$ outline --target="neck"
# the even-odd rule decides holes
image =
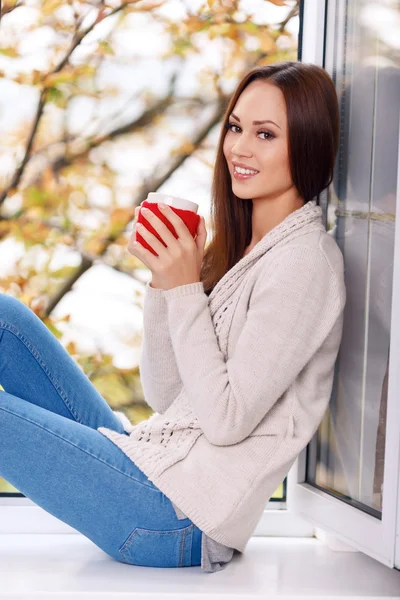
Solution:
[[[251,242],[248,248],[252,248],[256,244],[270,231],[285,219],[293,212],[304,206],[304,200],[298,196],[286,198],[280,197],[274,200],[257,199],[253,200],[252,225],[252,237]]]

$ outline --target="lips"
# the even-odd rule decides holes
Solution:
[[[255,177],[258,173],[248,175],[239,173],[234,169],[233,172],[233,176],[236,180],[241,181],[242,181]]]

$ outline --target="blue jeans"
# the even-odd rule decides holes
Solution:
[[[201,565],[201,531],[190,519],[178,519],[171,502],[123,452],[107,438],[97,431],[97,427],[104,426],[124,434],[123,426],[108,404],[64,348],[32,310],[14,297],[0,293],[0,383],[5,391],[0,391],[0,475],[40,507],[83,534],[110,556],[121,562],[135,565],[158,567],[181,567]]]

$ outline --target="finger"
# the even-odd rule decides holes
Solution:
[[[139,207],[135,207],[135,211],[133,223],[133,230],[131,238],[132,242],[136,241],[136,228],[137,220],[140,208],[140,205]]]
[[[132,255],[136,257],[144,263],[146,267],[150,269],[152,273],[156,273],[159,266],[159,257],[155,256],[153,253],[148,250],[139,242],[135,242],[132,239],[128,245],[128,250]]]
[[[161,219],[161,218],[152,211],[148,209],[142,209],[143,216],[162,239],[166,244],[169,249],[176,243],[176,238],[167,226]],[[153,249],[157,251],[156,247]]]
[[[152,248],[152,249],[156,251],[159,256],[168,249],[162,242],[158,240],[156,236],[149,231],[145,226],[141,224],[137,224],[137,230],[140,234],[145,240]],[[153,222],[152,224],[153,228],[154,226]]]
[[[178,214],[175,213],[170,206],[166,205],[164,209],[159,205],[160,210],[163,215],[170,221],[174,228],[178,236],[182,240],[188,240],[192,241],[193,239],[188,228],[185,223]]]

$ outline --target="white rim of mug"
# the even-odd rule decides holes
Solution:
[[[172,207],[192,211],[196,213],[198,212],[199,205],[191,201],[178,197],[158,192],[152,192],[148,194],[147,201],[151,203],[157,203],[162,202]]]

